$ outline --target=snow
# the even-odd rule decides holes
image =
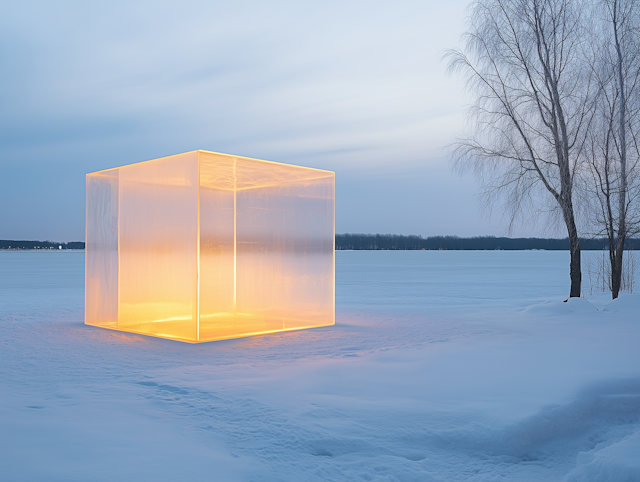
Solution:
[[[626,294],[611,303],[606,295],[563,302],[568,292],[568,252],[337,252],[337,324],[332,327],[194,345],[94,328],[83,324],[83,252],[0,252],[0,480],[104,481],[209,481],[460,481],[640,481],[640,295]]]
[[[561,314],[575,313],[587,316],[591,315],[596,311],[598,311],[595,305],[582,298],[570,298],[564,301],[554,301],[548,300],[542,303],[530,305],[523,311],[540,316],[555,316]]]
[[[634,433],[620,441],[595,452],[579,453],[577,463],[577,467],[571,471],[566,480],[570,481],[589,482],[593,481],[614,480],[618,482],[637,482],[640,471],[640,433]]]

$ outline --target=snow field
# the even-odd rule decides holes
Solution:
[[[561,301],[568,288],[563,252],[337,252],[337,323],[334,327],[194,345],[83,326],[83,253],[0,253],[0,260],[0,480],[85,480],[355,481],[573,481],[640,481],[640,295],[627,295],[611,303],[604,297]]]

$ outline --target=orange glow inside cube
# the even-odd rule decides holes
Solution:
[[[335,176],[333,172],[203,151],[187,153],[87,174],[86,185],[85,324],[191,342],[199,342],[331,325],[335,319],[334,221],[335,217]]]

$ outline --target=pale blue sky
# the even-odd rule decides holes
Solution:
[[[84,238],[84,177],[87,172],[198,149],[209,150],[333,170],[337,177],[336,232],[356,232],[467,236],[505,233],[499,219],[483,217],[473,196],[478,188],[473,180],[452,174],[445,160],[446,147],[463,128],[464,92],[460,80],[446,76],[442,51],[459,45],[467,1],[244,1],[128,1],[26,1],[5,3],[0,21],[0,168],[0,239],[30,239],[79,240]]]

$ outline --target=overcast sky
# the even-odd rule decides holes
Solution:
[[[350,232],[472,236],[505,234],[499,217],[483,216],[474,197],[478,187],[473,179],[453,175],[446,161],[446,146],[463,130],[465,95],[460,79],[447,77],[442,56],[444,49],[458,47],[465,23],[467,0],[324,1],[88,1],[5,1],[0,22],[0,239],[47,239],[64,241],[84,239],[85,173],[197,149],[209,150],[336,171],[336,231]],[[531,234],[521,229],[513,234]]]

